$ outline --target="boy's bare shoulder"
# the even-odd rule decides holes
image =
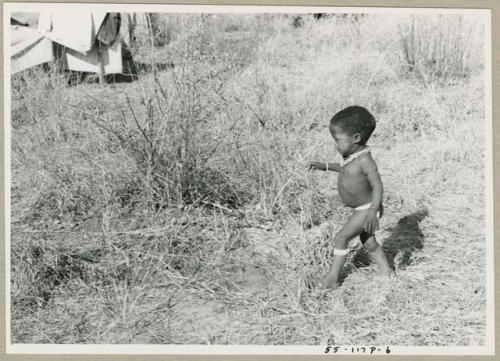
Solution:
[[[363,168],[365,170],[377,170],[377,165],[370,152],[367,153],[367,154],[359,158],[359,163],[362,169]]]

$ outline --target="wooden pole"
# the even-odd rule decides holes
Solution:
[[[101,48],[98,44],[97,50],[98,66],[99,83],[102,85],[104,84],[104,66],[102,53]]]

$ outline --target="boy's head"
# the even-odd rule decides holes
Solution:
[[[334,115],[330,121],[329,129],[333,136],[335,129],[340,130],[354,138],[354,143],[361,145],[365,145],[370,137],[375,128],[376,124],[375,120],[371,113],[365,108],[358,106],[350,106],[340,111]]]

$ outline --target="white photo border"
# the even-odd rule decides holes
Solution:
[[[50,7],[52,9],[71,7],[78,9],[89,9],[103,11],[183,13],[198,13],[203,12],[223,14],[228,13],[329,13],[408,14],[475,14],[482,17],[485,25],[484,55],[486,142],[485,173],[486,225],[486,315],[486,342],[484,347],[466,346],[455,347],[398,346],[390,345],[391,355],[495,355],[494,244],[493,153],[492,86],[492,42],[491,25],[492,13],[490,9],[386,7],[340,7],[328,5],[322,6],[203,5],[132,4],[72,3],[13,3],[5,2],[3,6],[4,37],[4,137],[5,251],[5,290],[6,352],[12,354],[140,354],[211,355],[319,355],[324,354],[325,346],[272,346],[250,345],[125,345],[90,344],[12,344],[10,330],[10,221],[11,165],[10,90],[10,48],[5,44],[10,44],[10,16],[12,12],[36,12]],[[361,345],[340,345],[339,355],[352,355],[351,348],[370,347]],[[385,355],[386,345],[381,345],[375,355]]]

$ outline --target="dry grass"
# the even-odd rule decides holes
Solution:
[[[412,72],[427,82],[444,82],[461,78],[468,77],[471,72],[477,71],[481,64],[480,59],[482,52],[483,24],[472,19],[465,19],[462,15],[448,16],[437,15],[431,16],[411,16],[410,24],[406,24],[400,28],[402,49],[402,65],[404,70]]]
[[[177,16],[161,20],[172,25],[165,48],[140,48],[135,57],[167,59],[176,66],[167,71],[144,74],[136,83],[100,86],[85,84],[67,88],[56,72],[48,75],[38,70],[12,79],[12,257],[11,302],[13,342],[31,343],[314,344],[483,345],[485,333],[484,96],[481,67],[447,68],[445,73],[419,67],[425,79],[400,66],[400,30],[413,23],[392,24],[380,16],[357,19],[334,17],[316,22],[306,16],[302,28],[292,28],[293,19],[279,16],[215,17]],[[350,104],[362,104],[374,112],[379,124],[370,144],[384,179],[386,212],[379,237],[394,260],[398,275],[390,280],[379,275],[355,241],[342,288],[319,298],[310,294],[331,265],[332,236],[350,214],[337,197],[335,175],[305,171],[308,160],[336,158],[325,124],[334,112]],[[413,27],[414,59],[429,56],[422,33]],[[442,22],[445,40],[449,22]]]

